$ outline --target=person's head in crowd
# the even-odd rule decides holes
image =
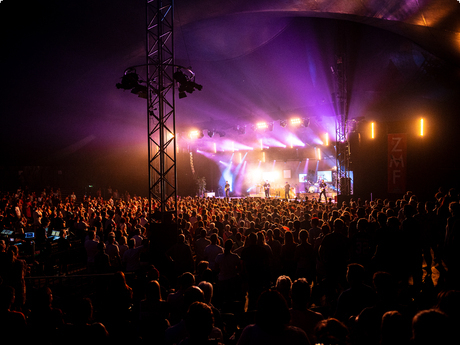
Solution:
[[[186,312],[192,303],[197,302],[201,302],[205,303],[205,299],[203,291],[198,287],[193,285],[189,287],[184,291],[183,296],[183,307],[184,313]]]
[[[321,232],[324,236],[330,233],[331,231],[330,227],[328,223],[324,223],[321,227]]]
[[[185,243],[185,235],[183,234],[179,234],[177,240],[178,243],[181,244]]]
[[[100,241],[97,245],[97,250],[100,252],[105,252],[105,243],[101,241],[101,243]]]
[[[285,237],[285,243],[288,244],[293,244],[294,242],[294,237],[292,232],[290,231],[286,231],[285,235],[284,239]]]
[[[190,344],[208,344],[208,338],[212,331],[214,326],[214,319],[212,309],[206,304],[202,302],[197,301],[192,303],[188,309],[184,319],[187,332],[189,336]]]
[[[362,218],[358,220],[357,225],[357,231],[360,232],[366,232],[368,230],[369,222],[366,218]]]
[[[311,286],[305,278],[299,278],[292,283],[291,292],[292,308],[299,310],[306,310],[309,306],[311,294]]]
[[[145,293],[146,299],[157,302],[162,300],[161,292],[161,288],[159,282],[156,280],[151,280],[146,284]]]
[[[460,204],[457,202],[452,202],[450,203],[449,204],[449,211],[451,214],[451,215],[455,217],[460,215]]]
[[[345,224],[343,220],[339,218],[338,218],[334,220],[333,227],[334,227],[333,232],[335,233],[339,233],[343,234],[345,228]]]
[[[395,279],[389,272],[379,271],[373,274],[373,284],[378,298],[382,301],[389,301],[394,302],[396,298],[397,292],[397,284]]]
[[[309,235],[307,230],[303,229],[301,231],[300,229],[299,235],[298,235],[300,243],[307,243],[308,241],[308,235]]]
[[[312,227],[318,227],[319,222],[319,218],[318,217],[314,217],[311,219],[311,223]]]
[[[7,249],[7,257],[9,262],[15,262],[18,258],[19,254],[19,250],[18,246],[14,245],[9,245]]]
[[[403,208],[403,213],[406,218],[410,218],[415,214],[415,210],[414,206],[413,206],[409,204],[405,204]]]
[[[106,328],[105,325],[100,322],[95,322],[90,325],[90,326],[88,330],[88,341],[90,345],[93,344],[103,344],[107,342],[109,338],[109,333]]]
[[[366,216],[366,209],[363,207],[358,207],[357,211],[356,212],[358,219],[363,218],[367,217]]]
[[[377,221],[381,227],[384,226],[386,226],[387,218],[388,218],[385,212],[379,211],[377,215]]]
[[[437,303],[436,308],[440,311],[444,313],[448,316],[452,323],[456,323],[459,324],[460,320],[460,290],[446,290],[448,291],[443,291],[438,294],[437,299]]]
[[[51,222],[49,218],[45,216],[44,215],[41,219],[41,223],[42,227],[46,228],[47,226],[48,228]]]
[[[113,232],[109,232],[108,237],[107,236],[108,243],[113,244],[116,242],[115,235],[115,233]]]
[[[334,318],[327,318],[329,319],[321,320],[315,327],[315,344],[334,345],[344,345],[348,344],[349,334],[348,328],[340,321]]]
[[[452,344],[454,344],[459,342],[458,334],[454,339],[454,330],[451,329],[447,315],[436,309],[430,309],[428,310],[422,310],[415,315],[412,320],[412,336],[411,340],[414,345]]]
[[[265,231],[260,231],[256,233],[257,237],[257,241],[258,245],[262,245],[262,247],[265,243]]]
[[[213,293],[213,285],[209,282],[205,281],[201,281],[198,285],[198,287],[202,290],[204,297],[204,302],[209,305],[213,304],[212,303]]]
[[[218,242],[218,237],[216,233],[212,233],[210,237],[211,244],[216,245]]]
[[[181,290],[185,290],[195,284],[195,278],[193,274],[189,272],[183,272],[178,278],[178,283],[179,287]]]
[[[386,224],[387,224],[388,230],[395,231],[399,230],[400,226],[400,222],[398,218],[394,216],[390,216],[392,217],[388,217]]]
[[[349,224],[352,218],[351,213],[347,211],[345,211],[340,218],[347,224]],[[336,210],[335,210],[331,213],[334,215],[330,218],[334,219],[339,218],[339,212]]]
[[[290,321],[290,313],[285,299],[278,290],[270,289],[263,292],[260,296],[257,302],[256,319],[256,324],[264,330],[265,332],[275,334],[283,330]]]
[[[291,297],[291,291],[292,281],[290,277],[286,275],[282,275],[277,278],[275,286],[276,290],[281,293],[281,295],[285,298],[288,305],[290,305]]]
[[[122,246],[123,246],[127,244],[127,240],[126,236],[120,236],[118,240],[119,245]]]
[[[96,232],[93,230],[89,230],[88,232],[88,236],[89,240],[94,240],[96,237]]]
[[[352,263],[347,265],[347,273],[346,277],[348,282],[351,286],[355,286],[360,284],[364,281],[365,275],[365,267],[360,264],[356,263]]]
[[[131,238],[129,239],[127,244],[128,244],[129,249],[134,249],[136,244],[135,239],[133,238]]]
[[[224,253],[230,253],[233,247],[234,243],[232,239],[228,239],[225,241],[224,248]]]
[[[73,313],[70,314],[73,318],[73,323],[77,325],[84,325],[88,324],[92,322],[93,314],[93,304],[91,300],[91,299],[85,297],[76,301],[75,300]]]
[[[411,336],[410,331],[410,325],[407,321],[405,317],[398,311],[395,310],[386,312],[382,317],[381,327],[381,336],[380,345],[401,345],[408,344]]]
[[[251,232],[251,234],[250,232],[246,238],[247,244],[248,242],[248,246],[252,245],[256,245],[257,243],[257,235],[253,232]]]

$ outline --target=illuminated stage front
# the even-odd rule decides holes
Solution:
[[[315,151],[310,148],[278,148],[276,149],[254,150],[244,150],[232,152],[224,152],[212,153],[200,150],[190,153],[193,158],[194,164],[198,176],[206,175],[207,185],[206,190],[218,197],[224,197],[224,186],[227,180],[230,185],[230,197],[265,197],[264,185],[267,181],[270,185],[270,197],[284,199],[286,182],[290,185],[289,199],[305,199],[305,197],[318,199],[320,192],[319,182],[323,179],[326,183],[326,197],[334,200],[337,194],[335,164],[335,158],[331,155],[323,155],[321,160],[310,156]],[[217,165],[217,169],[211,169],[213,165]],[[211,175],[211,170],[215,171]]]

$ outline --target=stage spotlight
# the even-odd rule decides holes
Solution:
[[[284,128],[287,126],[287,121],[285,120],[280,120],[280,125],[283,129]]]
[[[271,122],[267,124],[267,127],[268,131],[273,131],[274,127],[274,123],[272,122]]]
[[[310,123],[310,119],[294,118],[292,119],[291,120],[291,125],[293,125],[299,127],[308,127]]]
[[[188,71],[192,73],[192,76],[190,77],[184,74],[181,70],[177,70],[173,75],[174,80],[176,80],[179,84],[179,98],[183,98],[187,96],[186,93],[193,93],[194,90],[202,90],[202,85],[197,84],[194,80],[194,75],[192,71]]]
[[[245,134],[246,132],[246,126],[239,126],[238,124],[237,129],[238,134]]]
[[[222,131],[218,132],[218,133],[220,137],[224,137],[225,136],[225,132],[223,131]]]
[[[264,130],[268,128],[268,123],[264,122],[260,122],[258,123],[257,123],[256,127],[258,128],[256,129],[263,130]]]
[[[200,130],[194,130],[189,132],[189,137],[190,139],[194,139],[199,138],[197,139],[202,139],[204,136],[203,132]]]
[[[212,138],[213,137],[215,133],[214,130],[208,130],[207,133],[210,138]]]
[[[136,94],[140,97],[143,98],[147,99],[148,92],[147,88],[148,87],[144,85],[140,85],[139,82],[143,82],[139,79],[139,75],[134,71],[136,70],[131,70],[127,72],[126,72],[122,79],[121,83],[117,83],[116,86],[119,89],[127,90],[131,90],[131,93]]]
[[[301,119],[299,118],[294,118],[290,120],[291,124],[291,125],[300,126],[301,122]]]

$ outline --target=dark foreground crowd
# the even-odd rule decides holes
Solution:
[[[250,198],[229,200],[212,198],[179,198],[177,216],[169,214],[159,222],[147,222],[147,199],[127,194],[78,198],[74,194],[64,197],[57,191],[2,193],[0,203],[0,229],[4,229],[0,243],[0,339],[6,343],[83,344],[238,344],[436,344],[460,342],[455,327],[460,325],[460,209],[458,191],[440,189],[431,200],[421,201],[409,191],[397,200],[378,199],[373,201],[350,200],[339,205],[308,200],[290,200]],[[85,294],[71,294],[73,286],[66,287],[66,293],[56,285],[36,287],[26,283],[30,277],[47,273],[53,256],[53,267],[59,266],[59,275],[70,278],[69,266],[76,248],[83,253],[80,274],[96,277]]]

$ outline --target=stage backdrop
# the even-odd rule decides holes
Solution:
[[[406,190],[407,162],[406,160],[407,156],[407,142],[406,133],[400,133],[398,134],[389,134],[388,137],[388,193],[404,193]]]

